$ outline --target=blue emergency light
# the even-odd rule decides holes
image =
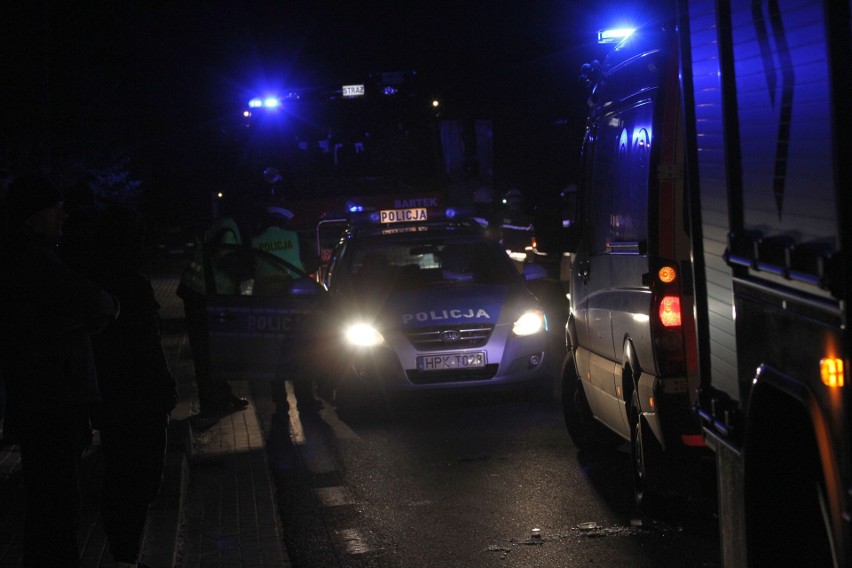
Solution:
[[[616,43],[630,36],[635,30],[635,28],[629,28],[625,27],[623,28],[615,28],[603,29],[598,31],[598,43],[601,44]]]
[[[249,101],[248,106],[251,108],[265,108],[272,109],[277,108],[281,106],[281,100],[277,97],[267,97],[264,99],[258,98],[254,98]]]

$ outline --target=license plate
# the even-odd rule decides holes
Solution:
[[[416,358],[417,368],[420,371],[435,371],[451,369],[477,368],[486,366],[486,352],[473,352],[471,353],[447,354],[437,354],[425,356],[419,356]]]
[[[426,208],[408,208],[404,209],[400,209],[380,210],[380,223],[422,222],[428,220],[428,213]]]

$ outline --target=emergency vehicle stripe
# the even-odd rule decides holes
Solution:
[[[659,232],[658,255],[665,258],[676,258],[675,251],[675,238],[672,220],[678,219],[678,212],[674,211],[675,202],[674,193],[676,187],[674,181],[668,177],[660,179],[661,175],[670,175],[668,171],[674,172],[676,167],[676,134],[678,126],[678,114],[680,106],[677,100],[673,101],[666,100],[670,96],[678,97],[678,84],[677,65],[671,60],[668,64],[666,84],[661,95],[663,107],[662,136],[658,135],[654,138],[661,141],[659,165],[657,172],[659,202],[657,211]],[[671,52],[676,54],[676,49]]]

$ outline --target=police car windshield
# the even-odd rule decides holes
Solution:
[[[503,251],[496,244],[481,240],[465,240],[389,242],[385,240],[362,242],[353,252],[348,271],[353,282],[361,284],[360,288],[367,289],[373,285],[384,288],[391,286],[396,289],[414,289],[435,286],[449,286],[479,284],[489,285],[500,284],[510,284],[519,277]]]

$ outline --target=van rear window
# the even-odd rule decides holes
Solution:
[[[594,156],[593,189],[590,202],[594,231],[594,249],[599,252],[605,251],[610,243],[647,241],[648,234],[647,219],[648,215],[649,167],[653,128],[653,105],[651,100],[644,100],[638,104],[619,110],[602,118],[596,125]]]

